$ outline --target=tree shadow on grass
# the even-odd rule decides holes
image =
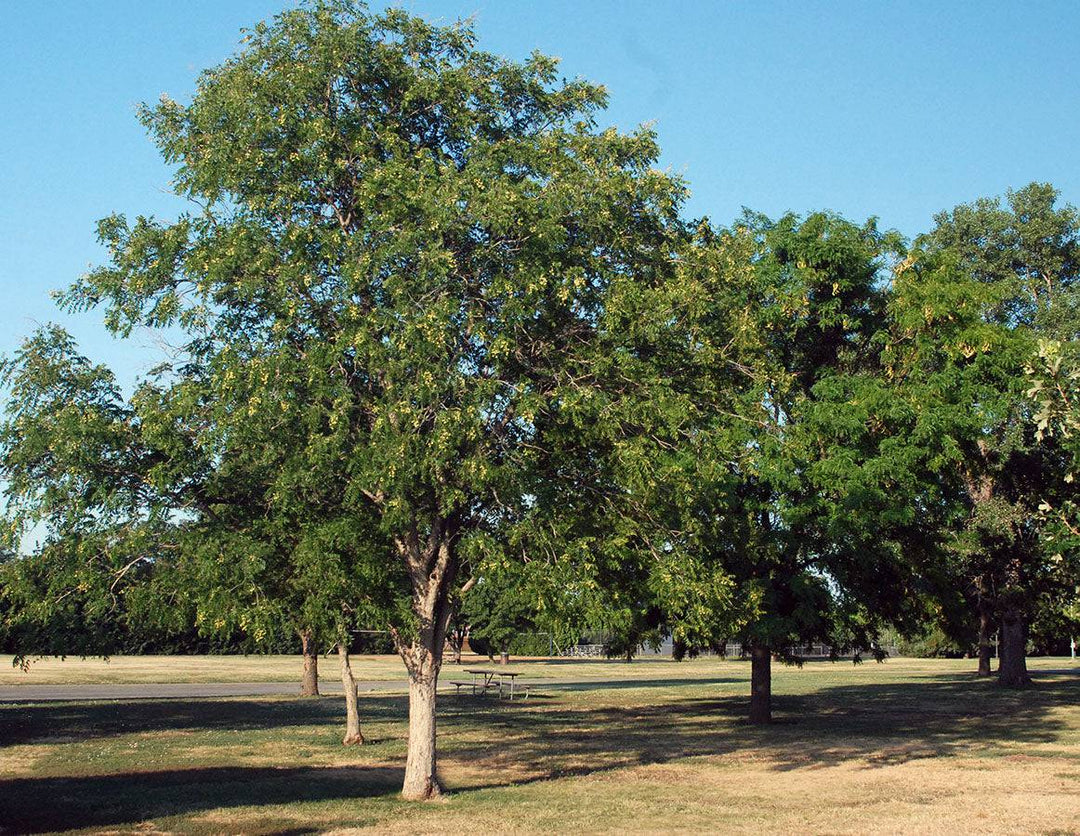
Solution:
[[[470,788],[532,782],[701,756],[747,754],[757,763],[779,771],[824,767],[850,763],[869,769],[920,759],[1000,752],[1010,743],[1053,744],[1075,727],[1053,713],[1056,708],[1080,705],[1080,677],[1073,674],[1042,681],[1020,693],[999,688],[996,684],[963,676],[926,677],[916,682],[843,685],[822,688],[808,695],[774,695],[774,724],[754,727],[745,721],[749,698],[740,695],[662,700],[650,705],[602,706],[586,710],[563,705],[493,711],[483,722],[490,732],[482,742],[446,738],[443,757],[476,766],[486,765],[501,778],[490,783],[480,774]]]
[[[0,710],[0,745],[31,744],[70,741],[154,731],[199,730],[243,730],[276,729],[291,726],[340,727],[344,722],[344,700],[340,697],[316,698],[229,698],[138,700],[124,701],[1,705]],[[365,696],[363,698],[364,721],[371,722],[401,719],[406,709],[406,698],[399,696]]]
[[[214,767],[73,777],[25,778],[0,781],[0,833],[39,833],[61,830],[124,825],[222,808],[352,799],[393,794],[400,790],[404,772],[401,768],[367,767],[251,768]],[[274,830],[278,833],[307,833],[315,829]]]
[[[747,755],[757,767],[778,770],[815,769],[847,763],[870,769],[920,759],[1001,752],[1008,743],[1053,744],[1077,727],[1055,711],[1080,704],[1080,675],[1045,677],[1031,688],[1016,693],[964,675],[927,676],[913,682],[828,685],[807,695],[775,695],[775,724],[760,728],[746,723],[747,698],[743,695],[690,696],[650,691],[650,699],[621,702],[622,694],[608,691],[591,700],[562,693],[542,701],[440,700],[440,740],[444,780],[454,790],[502,787],[703,756]],[[0,781],[0,826],[18,833],[122,825],[222,808],[395,796],[404,777],[401,768],[359,765],[355,767],[219,767],[122,772],[98,776],[22,778]],[[239,700],[231,699],[17,707],[29,716],[21,727],[21,741],[59,742],[93,724],[95,736],[165,729],[260,728],[341,724],[339,700]],[[361,697],[362,717],[396,723],[404,736],[405,698],[379,695]],[[10,743],[19,736],[3,732],[0,742]]]
[[[514,664],[535,664],[545,666],[578,666],[585,665],[608,666],[621,670],[628,670],[643,664],[653,665],[662,664],[676,666],[681,663],[675,661],[669,656],[637,656],[629,662],[622,658],[613,658],[582,656],[576,657],[520,657],[512,658],[506,667],[512,669]],[[483,660],[485,664],[499,664],[493,660]]]
[[[697,685],[706,686],[739,685],[748,684],[748,679],[732,677],[689,677],[685,678],[661,678],[614,680],[583,680],[578,682],[555,679],[529,679],[529,688],[538,691],[549,689],[553,691],[580,691],[661,688],[670,688]]]

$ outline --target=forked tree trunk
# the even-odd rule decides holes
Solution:
[[[771,722],[771,653],[768,647],[754,645],[751,650],[751,698],[749,719],[752,724],[766,724]]]
[[[443,794],[437,775],[436,724],[436,691],[451,609],[449,590],[454,581],[457,567],[449,537],[438,538],[436,547],[422,550],[406,543],[399,545],[408,565],[413,588],[413,610],[418,620],[418,631],[415,638],[407,643],[396,631],[392,631],[398,651],[406,666],[409,677],[409,733],[406,765],[402,796],[405,800],[431,800]]]
[[[346,718],[347,722],[346,731],[343,741],[343,745],[361,745],[365,742],[361,730],[358,708],[357,687],[351,668],[348,649],[343,643],[338,643],[338,651],[341,663],[341,673],[346,705]]]
[[[999,684],[1009,687],[1021,687],[1031,682],[1026,665],[1026,652],[1027,630],[1023,614],[1017,607],[1010,607],[1005,610],[1002,621],[998,673]]]
[[[300,634],[302,645],[303,667],[300,696],[319,696],[318,679],[318,654],[313,635],[312,630],[302,630]]]

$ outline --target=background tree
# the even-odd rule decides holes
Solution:
[[[200,634],[222,644],[244,642],[236,649],[281,649],[282,630],[317,635],[331,648],[353,623],[347,617],[370,618],[381,599],[369,588],[349,592],[336,558],[343,548],[387,548],[354,525],[345,531],[324,520],[314,525],[319,506],[309,493],[303,516],[270,503],[264,459],[288,442],[215,461],[199,447],[194,427],[213,417],[191,406],[212,401],[198,386],[206,379],[191,364],[182,384],[168,390],[152,380],[141,383],[132,398],[124,399],[109,371],[79,355],[71,337],[56,327],[40,329],[3,368],[8,397],[0,438],[0,460],[6,488],[6,530],[14,551],[26,531],[43,539],[32,555],[12,562],[5,572],[7,640],[20,659],[30,655],[105,654],[161,646],[162,641],[194,642]],[[306,680],[315,679],[314,665],[305,665]],[[317,694],[317,681],[303,683]]]
[[[604,654],[609,658],[621,658],[629,662],[646,646],[658,651],[668,631],[663,607],[648,586],[648,577],[639,578],[640,584],[636,591],[628,582],[632,579],[622,578],[614,591],[610,606],[597,626],[605,637],[603,645]]]
[[[1037,357],[1027,369],[1029,388],[1027,392],[1035,407],[1036,434],[1040,442],[1052,437],[1065,455],[1063,483],[1072,488],[1080,476],[1080,337],[1075,328],[1068,342],[1052,339],[1041,340]],[[1057,496],[1044,497],[1039,508],[1045,547],[1062,580],[1055,597],[1044,607],[1045,619],[1050,623],[1049,636],[1069,636],[1070,651],[1075,655],[1077,637],[1080,633],[1080,506],[1075,499],[1075,491],[1064,491]]]
[[[508,663],[512,644],[515,638],[521,634],[533,632],[535,625],[535,612],[522,588],[522,579],[511,568],[499,573],[484,574],[463,597],[462,616],[469,626],[469,645],[474,652],[491,657],[498,653],[502,664]]]
[[[1075,318],[1078,247],[1076,214],[1070,207],[1055,209],[1056,193],[1049,186],[1034,184],[1007,196],[1006,208],[998,200],[983,200],[938,216],[935,230],[917,242],[907,270],[897,277],[891,303],[892,330],[886,355],[887,373],[920,409],[911,443],[922,446],[942,476],[942,495],[966,521],[954,527],[953,569],[943,575],[948,593],[965,586],[979,616],[979,674],[990,674],[990,640],[1000,623],[1002,633],[999,679],[1008,685],[1026,683],[1025,648],[1028,622],[1039,598],[1059,583],[1060,575],[1046,560],[1036,513],[1039,500],[1063,489],[1060,452],[1037,440],[1024,390],[1023,371],[1034,355],[1038,333],[1056,334]]]
[[[0,474],[4,483],[3,544],[10,553],[18,554],[27,535],[34,537],[32,558],[8,562],[5,583],[9,627],[19,638],[16,655],[109,653],[121,640],[127,624],[115,614],[130,615],[132,609],[121,605],[137,579],[146,577],[156,559],[169,548],[169,491],[192,474],[175,472],[166,484],[163,475],[167,456],[144,440],[137,411],[125,401],[110,371],[80,355],[71,337],[60,328],[46,326],[27,339],[16,354],[0,363],[0,378],[7,393],[0,433]]]
[[[797,662],[799,647],[814,640],[829,641],[838,647],[871,645],[874,625],[860,599],[881,603],[901,597],[903,587],[893,587],[888,594],[871,594],[896,555],[860,532],[859,525],[840,526],[857,508],[824,501],[828,479],[835,481],[835,469],[814,466],[828,452],[836,463],[846,456],[823,449],[827,437],[820,432],[820,413],[830,414],[852,396],[838,380],[854,381],[876,362],[877,349],[872,339],[881,321],[883,298],[881,274],[893,241],[869,223],[861,227],[829,214],[813,214],[802,220],[790,214],[775,222],[750,214],[734,230],[702,235],[703,255],[722,279],[714,280],[708,338],[713,344],[737,347],[736,352],[716,364],[705,415],[708,421],[700,437],[709,449],[688,452],[692,477],[685,529],[692,532],[699,560],[734,578],[742,615],[737,622],[697,629],[675,628],[675,639],[691,651],[737,638],[752,656],[751,722],[771,720],[771,656]],[[669,610],[676,626],[700,604],[693,599]],[[842,446],[847,440],[838,435],[831,443]]]

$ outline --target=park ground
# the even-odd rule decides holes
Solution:
[[[973,677],[971,661],[893,659],[881,664],[811,662],[800,669],[774,666],[774,725],[756,728],[745,723],[749,673],[746,662],[716,660],[615,662],[529,661],[510,665],[534,683],[528,699],[509,702],[444,692],[439,703],[440,771],[450,793],[444,801],[411,805],[398,800],[405,756],[406,710],[400,661],[362,656],[353,663],[359,680],[387,684],[360,694],[367,746],[342,748],[342,698],[274,696],[209,699],[140,699],[0,704],[0,834],[82,829],[93,832],[300,833],[370,829],[382,832],[697,831],[762,832],[983,832],[1080,833],[1080,667],[1062,659],[1032,659],[1033,686],[1013,692]],[[24,675],[0,657],[0,686],[30,682],[105,683],[298,681],[298,660],[286,657],[142,658],[42,662]],[[321,675],[330,681],[337,667],[327,658]],[[459,678],[448,664],[442,678]]]

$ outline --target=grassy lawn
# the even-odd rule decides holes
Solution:
[[[807,832],[1080,832],[1080,670],[1065,660],[1032,660],[1036,685],[1013,693],[971,676],[971,662],[892,660],[882,665],[813,663],[801,669],[774,667],[776,724],[761,729],[743,723],[749,672],[747,664],[706,659],[687,662],[524,664],[568,678],[602,675],[607,682],[569,688],[552,687],[517,703],[444,695],[440,701],[441,773],[452,794],[446,801],[411,806],[397,800],[405,749],[405,699],[393,694],[363,695],[360,704],[371,746],[343,749],[340,699],[262,698],[0,705],[0,833],[69,829],[118,832],[304,832],[371,828],[389,832],[474,831],[482,832],[704,830]]]
[[[114,656],[107,659],[70,657],[63,659],[53,657],[33,661],[27,672],[13,666],[13,656],[0,656],[0,686],[35,684],[121,684],[187,682],[197,683],[218,682],[299,682],[302,668],[302,657],[283,655],[157,656]],[[404,666],[398,657],[381,656],[354,658],[353,665],[358,677],[375,680],[404,679]],[[320,659],[321,678],[339,680],[339,670],[336,656]]]
[[[0,687],[30,684],[126,684],[187,682],[299,682],[302,664],[300,656],[265,655],[175,656],[114,656],[107,659],[70,657],[65,659],[53,657],[34,660],[27,672],[13,666],[12,655],[0,655]],[[717,663],[674,663],[668,658],[636,659],[631,664],[618,660],[544,659],[512,659],[506,669],[520,672],[528,679],[609,679],[632,675],[635,679],[676,677],[705,678],[716,675]],[[350,658],[355,677],[364,681],[400,681],[404,686],[406,675],[402,661],[395,655],[371,656],[358,655]],[[320,659],[320,680],[340,682],[340,673],[336,653]],[[487,657],[465,655],[460,669],[479,667],[492,668],[493,664]],[[460,678],[459,666],[448,663],[444,665],[443,678]]]

